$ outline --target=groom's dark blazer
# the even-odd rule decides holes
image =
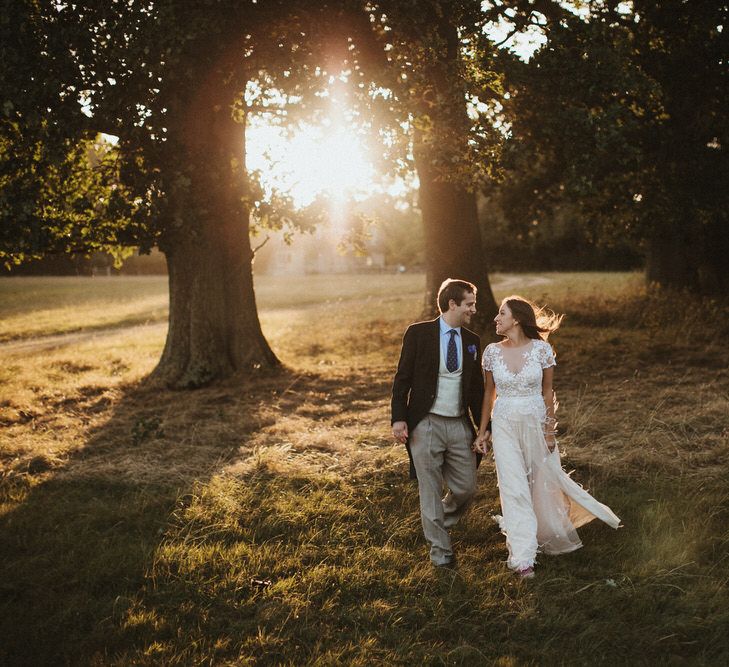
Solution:
[[[393,384],[391,405],[392,423],[406,420],[410,436],[418,424],[429,412],[436,397],[441,351],[439,318],[434,320],[416,323],[409,326],[404,335],[400,358]],[[461,326],[461,335],[463,368],[461,380],[462,386],[461,397],[463,410],[472,429],[480,423],[484,390],[483,374],[481,368],[481,347],[478,335]],[[410,478],[416,478],[415,470],[408,442],[406,444],[410,461]]]

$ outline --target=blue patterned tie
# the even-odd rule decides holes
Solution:
[[[455,372],[458,368],[458,357],[455,339],[456,333],[456,329],[452,329],[449,331],[450,339],[447,346],[446,365],[448,372]]]

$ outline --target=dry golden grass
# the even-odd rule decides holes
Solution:
[[[237,378],[194,392],[168,392],[145,382],[165,342],[163,325],[122,327],[130,313],[143,312],[150,292],[143,290],[136,311],[127,286],[128,311],[110,330],[37,343],[32,338],[0,346],[0,662],[7,664],[518,664],[687,662],[719,665],[729,654],[726,599],[729,564],[727,471],[729,462],[729,356],[722,344],[727,306],[703,303],[719,316],[708,320],[701,304],[676,294],[671,301],[643,289],[636,274],[495,276],[496,296],[519,292],[568,314],[552,341],[558,352],[557,382],[566,466],[622,517],[625,527],[615,533],[594,523],[580,530],[586,547],[572,555],[541,561],[537,580],[528,586],[514,580],[504,568],[504,542],[491,518],[498,504],[492,463],[481,465],[478,502],[455,535],[461,565],[455,576],[430,569],[421,536],[415,487],[407,480],[406,454],[389,436],[389,387],[404,328],[420,311],[422,276],[319,278],[299,279],[293,292],[280,281],[258,282],[263,328],[287,370]],[[83,330],[64,316],[44,327],[43,333]],[[96,299],[79,295],[84,324]],[[5,310],[11,300],[0,286]]]
[[[17,339],[79,331],[92,331],[117,326],[161,322],[166,320],[168,301],[166,277],[154,276],[150,277],[101,277],[97,278],[53,277],[3,278],[0,284],[0,342]]]

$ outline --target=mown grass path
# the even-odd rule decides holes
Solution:
[[[726,319],[706,322],[706,305],[645,295],[635,274],[495,276],[496,295],[519,291],[568,313],[562,330],[553,336],[559,362],[557,379],[566,466],[624,519],[619,532],[593,523],[580,531],[585,547],[564,557],[540,559],[537,579],[527,585],[506,572],[504,542],[491,518],[498,505],[493,465],[486,461],[480,470],[477,504],[454,534],[460,562],[457,573],[432,570],[420,532],[416,489],[408,479],[405,452],[389,436],[389,388],[403,330],[419,311],[422,276],[349,276],[260,282],[257,289],[265,333],[287,366],[283,372],[236,379],[194,392],[169,392],[144,381],[163,345],[164,326],[127,326],[153,304],[164,314],[164,283],[136,279],[89,290],[90,281],[65,281],[61,287],[80,316],[75,318],[56,299],[29,305],[18,282],[13,297],[0,282],[0,304],[7,344],[0,349],[0,663],[13,665],[330,664],[723,664],[729,656],[727,596],[729,527],[728,463],[729,357],[722,344]],[[41,334],[88,333],[91,326],[107,332],[35,353],[12,346]],[[33,312],[44,325],[32,330]]]

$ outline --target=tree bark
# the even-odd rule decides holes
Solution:
[[[424,86],[418,111],[421,128],[415,131],[413,152],[419,180],[419,204],[421,209],[425,236],[426,277],[425,314],[432,314],[437,310],[436,297],[439,286],[447,278],[462,278],[477,286],[477,315],[472,324],[477,331],[483,331],[498,310],[489,281],[478,217],[476,194],[464,174],[472,170],[468,148],[470,123],[467,112],[465,91],[460,72],[461,62],[459,33],[445,11],[435,25],[440,55],[420,72]]]
[[[478,218],[476,195],[457,183],[447,181],[440,177],[434,163],[434,157],[422,146],[415,150],[414,156],[420,184],[419,199],[425,235],[426,287],[424,315],[433,315],[437,309],[436,296],[441,283],[448,278],[460,278],[473,283],[477,288],[477,315],[472,324],[476,330],[483,331],[498,310],[489,281]]]
[[[650,240],[646,260],[646,283],[672,288],[685,289],[693,282],[693,276],[687,253],[689,240],[681,233],[681,228],[669,231],[661,228],[660,233],[654,233]]]
[[[724,219],[713,220],[705,225],[699,234],[702,242],[702,248],[697,264],[697,276],[699,292],[704,295],[724,297],[729,293],[729,272],[727,268],[727,259],[729,255],[729,223],[725,210],[722,214]]]
[[[665,288],[688,291],[701,296],[725,296],[729,290],[729,273],[726,269],[726,258],[729,254],[729,226],[721,219],[700,224],[696,221],[685,221],[681,224],[675,223],[669,228],[661,227],[650,239],[646,261],[646,282]]]
[[[211,224],[194,239],[179,243],[166,252],[169,274],[170,311],[168,335],[163,353],[154,375],[173,387],[184,388],[198,387],[241,370],[276,366],[279,362],[263,336],[257,312],[251,266],[252,254],[248,237],[241,229],[227,229]]]
[[[229,59],[223,58],[211,68],[198,67],[198,74],[190,89],[196,91],[181,108],[177,122],[171,124],[170,139],[179,154],[177,164],[170,164],[170,215],[177,230],[167,235],[162,245],[168,263],[170,303],[169,329],[163,354],[153,376],[172,386],[182,388],[198,387],[239,371],[278,366],[279,362],[262,334],[256,306],[252,272],[253,255],[249,237],[249,205],[246,198],[245,147],[245,124],[234,120],[231,109],[238,87],[229,73],[234,70],[236,54],[234,49]]]

